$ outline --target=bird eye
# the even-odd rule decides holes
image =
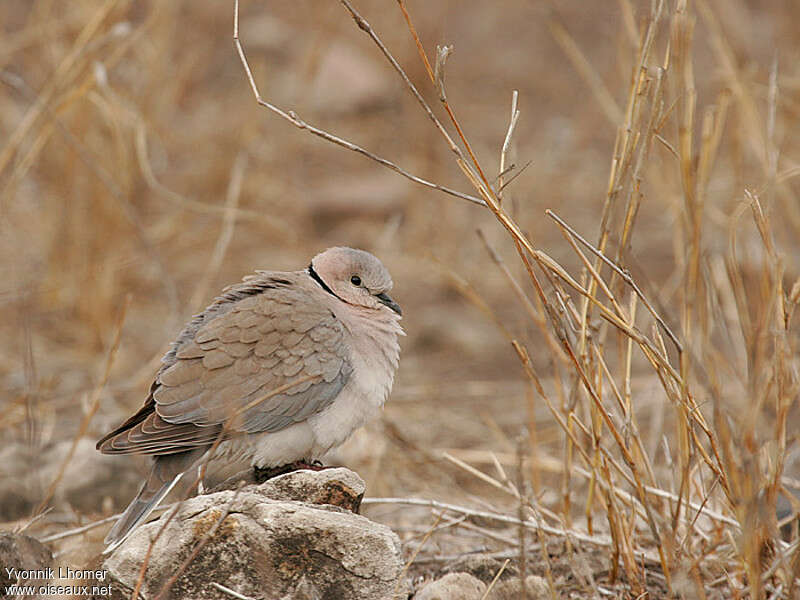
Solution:
[[[362,282],[360,277],[356,275],[353,275],[350,280],[352,284],[356,286],[360,286]]]

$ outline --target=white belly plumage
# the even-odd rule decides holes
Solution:
[[[262,468],[277,467],[303,460],[320,460],[328,452],[345,442],[353,432],[375,417],[383,406],[392,387],[399,351],[396,331],[403,331],[395,324],[390,334],[392,342],[388,356],[371,348],[365,353],[352,352],[351,357],[353,373],[334,401],[324,410],[311,416],[307,420],[292,425],[279,431],[243,435],[222,444],[215,454],[214,460],[223,457],[230,460],[250,459],[252,465]]]
[[[329,407],[306,420],[278,431],[243,435],[222,443],[212,459],[229,461],[249,459],[252,465],[262,468],[277,467],[303,460],[319,460],[328,452],[345,442],[354,431],[376,416],[388,394],[388,388],[384,385],[377,388],[371,385],[371,394],[358,385],[358,378],[354,377]]]

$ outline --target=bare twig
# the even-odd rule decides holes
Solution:
[[[573,229],[552,211],[548,209],[544,212],[555,221],[574,238],[578,240],[598,258],[608,266],[630,286],[645,305],[651,314],[668,335],[680,353],[683,351],[683,347],[677,337],[666,324],[644,295],[627,270],[618,266]]]
[[[53,496],[58,485],[62,479],[70,462],[73,457],[79,441],[85,436],[92,418],[99,408],[102,392],[107,382],[121,341],[122,329],[130,302],[131,298],[127,296],[121,308],[117,320],[113,340],[108,352],[102,377],[94,389],[89,399],[88,406],[70,447],[62,462],[55,479],[51,483],[45,495],[32,513],[36,515],[43,511]]]
[[[202,549],[214,536],[221,525],[229,515],[236,500],[243,486],[241,481],[239,486],[225,506],[223,510],[211,527],[193,548],[191,552],[164,584],[158,593],[154,598],[157,600],[167,597],[171,588],[186,569],[197,556]]]
[[[217,589],[230,596],[239,600],[256,600],[251,597],[241,594],[223,585],[216,582],[212,582],[211,585]]]
[[[489,584],[481,598],[481,600],[484,600],[489,597],[489,595],[497,582],[502,575],[510,561],[510,559],[506,559]],[[527,594],[524,595],[527,596]]]
[[[444,515],[444,513],[440,513],[433,524],[424,535],[423,538],[415,550],[406,562],[398,578],[393,590],[393,595],[395,595],[404,581],[405,575],[410,567],[425,544],[431,536],[437,529],[438,526]]]
[[[235,0],[234,7],[234,31],[233,35],[234,43],[257,103],[266,108],[298,128],[306,131],[325,140],[362,155],[394,171],[412,181],[419,184],[480,205],[485,205],[484,201],[477,197],[454,190],[426,180],[410,173],[389,160],[378,156],[362,147],[319,128],[313,126],[302,119],[293,111],[285,111],[273,104],[263,99],[258,88],[239,38],[239,1]]]
[[[472,517],[491,520],[512,525],[522,525],[533,530],[541,529],[544,533],[561,538],[571,537],[575,540],[595,546],[606,548],[611,547],[611,539],[604,537],[588,535],[578,531],[557,528],[544,524],[540,524],[531,520],[521,521],[517,518],[489,511],[473,509],[449,503],[426,499],[390,497],[388,498],[364,498],[361,505],[395,504],[419,506],[454,512]],[[653,560],[653,556],[644,551],[637,553],[639,559]]]
[[[512,94],[511,111],[511,115],[507,132],[501,149],[498,182],[498,196],[502,201],[502,191],[506,185],[503,180],[503,176],[506,170],[506,165],[507,155],[511,142],[512,137],[521,112],[517,109],[518,95],[518,91],[514,90]]]
[[[246,167],[247,159],[245,154],[240,154],[235,161],[232,169],[226,196],[225,214],[221,230],[210,259],[201,279],[195,289],[189,304],[192,314],[200,310],[202,302],[206,295],[212,279],[218,273],[228,247],[232,238],[236,220],[236,212],[241,191],[244,172]]]
[[[115,521],[121,517],[123,513],[117,513],[117,514],[92,522],[82,526],[40,538],[39,541],[42,543],[49,543],[77,535],[80,535],[98,527]],[[153,513],[158,514],[169,509],[174,505],[170,504],[160,506],[153,509]]]

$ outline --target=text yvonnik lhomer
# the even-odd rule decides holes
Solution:
[[[110,587],[97,585],[97,582],[105,581],[108,576],[108,571],[104,569],[73,569],[69,567],[59,567],[55,569],[50,567],[39,569],[21,569],[4,567],[6,578],[19,583],[5,587],[4,593],[8,596],[44,594],[71,595],[110,595]],[[68,585],[63,585],[52,583],[44,583],[40,585],[24,585],[24,582],[34,581],[44,581],[49,582],[55,579],[79,581],[90,580],[92,585],[76,583]]]

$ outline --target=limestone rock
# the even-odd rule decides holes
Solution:
[[[430,583],[424,587],[414,596],[414,600],[480,600],[483,596],[487,587],[483,582],[467,573],[449,573],[441,578]]]
[[[328,504],[340,507],[355,513],[359,512],[360,504],[366,489],[364,481],[355,473],[345,468],[327,468],[320,471],[300,470],[290,473],[291,477],[280,476],[269,479],[259,485],[261,493],[270,498],[303,502],[313,504]],[[211,491],[213,492],[237,488],[240,481],[246,485],[260,483],[255,480],[253,469],[247,469],[223,482]]]
[[[339,115],[377,109],[390,104],[396,92],[397,88],[390,71],[372,57],[361,52],[355,47],[335,40],[326,50],[320,62],[319,68],[311,86],[310,97],[316,112]]]
[[[383,173],[349,172],[337,174],[322,182],[316,182],[309,194],[306,202],[315,225],[320,229],[330,227],[330,223],[340,223],[356,218],[383,219],[403,211],[412,192],[406,180],[394,173]]]
[[[516,600],[522,597],[522,588],[520,579],[517,577],[512,579],[508,579],[504,581],[498,581],[491,590],[486,600]],[[549,587],[545,579],[539,576],[533,575],[529,575],[525,580],[528,600],[546,600],[551,598]]]
[[[51,551],[37,540],[26,535],[0,532],[0,589],[5,591],[7,587],[16,584],[23,586],[37,586],[48,582],[50,576],[36,577],[34,572],[38,571],[45,575],[54,560]],[[8,569],[15,569],[10,573]]]
[[[444,573],[467,573],[475,577],[488,585],[492,581],[503,566],[503,561],[497,559],[483,554],[471,554],[446,566],[443,570]],[[501,582],[507,579],[515,579],[519,577],[516,567],[512,564],[508,564],[499,577]]]
[[[476,576],[466,572],[451,572],[426,585],[414,596],[413,600],[475,600],[486,598],[486,600],[516,600],[522,597],[522,589],[521,582],[518,576],[503,579],[502,576],[486,593],[491,581],[487,584]],[[551,597],[547,583],[542,577],[531,575],[525,578],[526,588],[529,600],[545,600]]]
[[[83,512],[99,512],[103,497],[111,497],[121,503],[135,493],[140,475],[130,460],[118,457],[104,456],[97,452],[91,439],[83,438],[78,441],[76,449],[55,491],[53,502],[56,506],[67,504],[73,509]],[[23,444],[8,444],[0,450],[0,520],[9,521],[27,516],[42,498],[47,489],[58,473],[72,443],[72,439],[66,439],[41,449],[29,447]]]
[[[237,491],[224,490],[186,500],[154,546],[142,589],[143,598],[153,598],[204,537],[214,529],[207,542],[170,589],[174,598],[230,598],[211,583],[218,583],[246,596],[262,598],[391,598],[396,586],[401,598],[405,588],[396,584],[403,567],[400,540],[390,529],[335,505],[356,506],[364,490],[364,482],[355,474],[345,468],[318,471],[298,471],[279,476],[261,484],[246,485]],[[136,582],[145,552],[169,513],[161,519],[139,527],[102,565],[108,572],[116,595],[129,596]]]

